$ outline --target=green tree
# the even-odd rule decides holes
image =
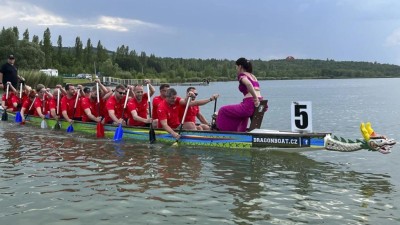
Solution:
[[[97,60],[99,63],[104,62],[109,58],[109,55],[108,57],[107,52],[106,50],[101,43],[101,42],[99,39],[97,46]]]
[[[29,42],[29,32],[27,28],[23,34],[23,41]]]
[[[32,39],[32,42],[38,45],[40,45],[39,42],[39,37],[36,35],[34,35]]]
[[[59,65],[62,65],[62,53],[63,49],[61,48],[63,48],[62,41],[62,36],[60,35],[58,36],[57,45],[57,61]]]
[[[16,35],[14,30],[10,28],[6,29],[3,28],[2,32],[0,34],[0,55],[3,56],[8,55],[11,53],[19,57],[19,54],[17,53],[18,45],[18,39]]]
[[[45,56],[45,66],[46,68],[50,68],[52,67],[53,49],[52,43],[51,40],[51,33],[49,28],[47,28],[44,33],[43,38],[43,42],[42,51],[44,52]]]
[[[75,55],[74,55],[77,65],[82,65],[83,51],[83,45],[81,41],[79,35],[77,38],[76,36],[75,45]]]
[[[19,52],[21,56],[21,57],[18,61],[19,68],[24,69],[40,69],[44,67],[45,65],[45,55],[44,53],[37,44],[30,42],[23,41],[22,43],[21,41],[20,48]]]
[[[87,41],[87,42],[84,53],[85,58],[84,60],[85,66],[90,68],[94,61],[93,58],[93,46],[92,46],[90,38]],[[90,69],[89,70],[90,72]]]

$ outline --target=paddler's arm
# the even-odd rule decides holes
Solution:
[[[137,121],[142,122],[148,124],[148,123],[152,123],[152,119],[150,118],[143,118],[138,115],[136,110],[132,110],[131,113],[134,120]]]
[[[62,113],[62,115],[67,122],[72,123],[73,123],[73,120],[69,118],[69,117],[66,110],[63,110]]]
[[[101,117],[95,117],[91,112],[90,108],[86,108],[84,111],[84,112],[88,117],[89,119],[96,122],[100,122],[101,121]]]
[[[155,92],[155,89],[151,84],[149,79],[145,79],[144,82],[146,85],[149,84],[150,96],[149,97],[153,96]]]
[[[52,118],[56,119],[57,121],[59,118],[59,117],[56,113],[56,109],[55,108],[51,108],[50,111]],[[22,109],[21,110],[22,112]]]
[[[115,111],[113,110],[108,110],[109,117],[112,119],[114,124],[118,124],[118,125],[123,123],[123,119],[122,118],[120,119],[117,118],[115,114]]]
[[[43,119],[45,119],[45,116],[42,112],[42,111],[41,107],[37,107],[36,110],[40,118],[41,117]]]
[[[99,84],[100,89],[103,91],[103,95],[104,95],[110,92],[110,90],[101,83],[100,79],[95,79],[95,82]]]
[[[208,121],[206,119],[203,115],[202,113],[201,115],[200,111],[197,115],[197,117],[202,124],[204,124],[209,125]]]
[[[162,126],[162,128],[168,132],[170,134],[177,140],[179,140],[179,139],[181,136],[171,128],[168,124],[166,119],[164,120],[160,120],[160,122]]]
[[[62,95],[64,96],[68,94],[67,93],[66,90],[62,87],[63,86],[59,84],[55,86],[57,87],[55,88],[59,88],[59,90],[60,90]]]
[[[17,94],[18,92],[13,86],[11,82],[7,82],[7,85],[8,83],[10,87],[10,91],[11,91]]]

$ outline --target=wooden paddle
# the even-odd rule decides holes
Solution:
[[[75,114],[78,101],[79,100],[80,90],[78,90],[78,91],[75,102],[72,116],[71,120],[72,119],[73,121],[74,117]],[[72,123],[68,126],[67,131],[68,132],[73,132],[74,130]]]
[[[114,141],[120,141],[122,139],[123,135],[122,122],[115,131],[114,137]],[[128,88],[126,95],[126,97],[123,110],[122,113],[121,118],[123,118],[125,109],[126,107],[127,102],[129,95],[129,93],[130,89]]]
[[[183,124],[185,120],[189,105],[191,101],[191,97],[189,95],[184,112],[181,123],[180,124],[178,134],[180,135],[182,131],[183,127]],[[176,146],[178,143],[179,139],[178,139],[174,142],[173,146]]]
[[[156,137],[152,122],[150,124],[149,136],[149,140],[150,144],[154,143],[156,141]],[[152,116],[151,111],[152,113],[151,104],[151,100],[149,84],[147,84],[148,101],[149,115],[150,118],[152,118]]]
[[[104,133],[104,126],[101,122],[100,120],[97,124],[96,130],[96,134],[97,138],[104,138],[105,134]],[[100,100],[99,89],[99,85],[100,84],[96,83],[97,95],[97,113],[99,117],[100,115]]]
[[[3,112],[1,120],[3,121],[7,121],[8,119],[7,109],[4,109],[4,112]],[[7,83],[6,94],[6,105],[7,103],[7,102],[9,94],[9,83]]]
[[[216,116],[215,112],[216,114],[217,100],[218,98],[215,99],[214,107],[214,111],[212,116],[211,125],[211,130],[217,130],[216,123]]]
[[[19,109],[16,114],[15,118],[15,122],[18,123],[22,122],[22,118],[20,112],[22,104],[22,93],[23,83],[20,83],[19,101],[19,104],[18,109]]]
[[[47,123],[45,119],[42,119],[41,126],[42,130],[43,129],[49,128],[48,127]],[[45,94],[43,94],[42,103],[42,113],[44,116],[45,106]]]
[[[58,89],[57,96],[57,102],[56,111],[56,115],[59,115],[60,98],[60,91],[62,90]],[[57,130],[61,129],[61,125],[59,119],[57,119],[55,126],[54,124],[54,129]]]

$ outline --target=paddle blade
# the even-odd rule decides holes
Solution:
[[[104,131],[105,133],[104,129],[104,125],[103,124],[99,122],[98,124],[97,122],[96,133],[97,138],[104,138],[105,136]]]
[[[5,111],[3,112],[1,120],[3,121],[7,121],[8,120],[8,116],[7,111],[3,110]]]
[[[70,124],[67,129],[67,132],[70,133],[74,131],[74,129],[72,125],[73,124]]]
[[[121,140],[123,135],[122,125],[121,123],[115,131],[114,140],[115,141],[119,141]]]
[[[55,131],[56,130],[60,130],[61,129],[61,125],[59,121],[58,120],[54,126]]]
[[[15,118],[15,122],[17,123],[21,123],[22,122],[22,118],[19,110],[16,114]]]
[[[149,140],[150,144],[154,143],[156,141],[156,137],[154,129],[151,128],[149,132]]]
[[[41,125],[42,130],[43,129],[47,129],[48,127],[46,120],[42,120]]]

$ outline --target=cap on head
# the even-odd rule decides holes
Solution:
[[[84,87],[83,92],[87,94],[90,93],[90,88],[88,87]]]
[[[15,59],[14,55],[12,54],[8,56],[8,59]]]

